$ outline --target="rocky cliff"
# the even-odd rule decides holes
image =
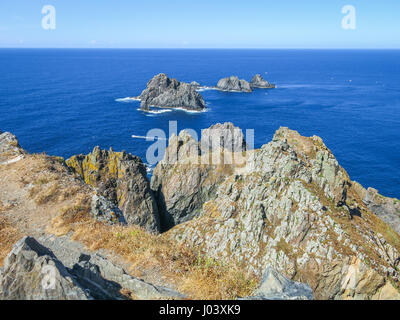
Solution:
[[[201,95],[196,91],[197,85],[188,84],[177,80],[168,78],[166,74],[159,74],[149,81],[146,88],[139,97],[141,104],[141,109],[148,110],[152,107],[169,108],[182,108],[195,111],[200,111],[206,108],[206,105]]]
[[[260,74],[256,74],[252,79],[250,83],[250,87],[255,88],[269,89],[277,87],[274,85],[276,84],[272,84],[265,80],[263,78]]]
[[[160,229],[158,208],[147,177],[146,169],[140,158],[124,152],[115,152],[111,149],[109,150],[102,150],[96,146],[93,151],[87,155],[76,155],[65,161],[67,165],[88,184],[96,188],[100,196],[109,200],[121,210],[127,223],[142,226],[148,230],[157,233]],[[105,208],[103,211],[107,214],[107,206],[104,202],[100,203],[98,196],[93,196],[98,198],[93,199],[92,211],[96,212],[96,208]],[[111,209],[115,214],[117,211]]]
[[[245,265],[260,275],[269,265],[291,279],[309,283],[317,299],[365,299],[400,298],[399,289],[400,236],[364,203],[357,184],[351,181],[348,175],[319,137],[303,137],[298,133],[282,127],[276,133],[272,141],[260,149],[249,152],[245,167],[241,165],[196,164],[193,152],[186,156],[188,150],[196,150],[196,144],[184,133],[171,139],[170,146],[177,146],[180,161],[174,164],[168,163],[165,158],[155,169],[152,185],[165,205],[164,211],[178,222],[188,221],[169,230],[170,237],[189,246],[201,248],[214,258]],[[185,218],[181,219],[182,212]]]
[[[218,83],[216,88],[223,91],[240,92],[252,92],[252,89],[249,83],[245,80],[241,80],[236,76],[232,76],[230,77],[221,79]]]
[[[242,130],[231,123],[215,124],[202,132],[202,136],[199,142],[183,130],[178,136],[172,136],[169,141],[169,146],[163,159],[154,170],[151,182],[151,187],[155,192],[160,210],[162,224],[165,230],[192,219],[200,214],[203,204],[216,196],[216,192],[220,183],[232,173],[232,167],[222,161],[226,155],[235,152],[246,151],[247,145]],[[209,159],[208,155],[213,152],[221,156],[220,159]]]

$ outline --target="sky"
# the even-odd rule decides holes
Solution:
[[[400,49],[400,0],[394,0],[246,0],[141,0],[0,0],[0,48],[10,47],[37,48],[258,48],[262,49],[271,48],[393,48]],[[355,8],[355,29],[343,29],[342,20],[347,14],[342,14],[342,8],[349,4]],[[49,4],[55,8],[55,29],[44,29],[41,22],[48,14],[42,14],[42,8]]]

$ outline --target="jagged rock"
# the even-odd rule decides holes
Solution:
[[[42,239],[53,247],[60,256],[60,260],[47,248],[31,237],[25,237],[16,244],[6,260],[4,268],[0,270],[0,300],[98,300],[115,300],[140,299],[146,300],[167,299],[183,299],[187,297],[169,288],[161,286],[156,286],[129,275],[120,267],[111,262],[99,254],[78,254],[74,251],[78,248],[69,240],[63,239],[63,242],[58,239],[50,242],[46,239]]]
[[[220,90],[224,91],[243,92],[252,92],[252,89],[249,83],[245,80],[241,80],[236,76],[232,76],[227,78],[222,79],[218,82],[217,87]]]
[[[9,132],[1,132],[0,130],[0,164],[6,164],[10,163],[15,162],[22,158],[25,153],[25,152],[21,147],[15,135],[14,135]]]
[[[363,202],[367,205],[369,209],[392,227],[396,232],[400,234],[400,200],[393,198],[388,198],[381,195],[379,193],[376,189],[372,188],[368,188],[368,190],[363,189],[362,196]]]
[[[228,123],[221,124],[219,123],[210,127],[209,129],[202,130],[201,141],[201,149],[202,153],[206,153],[216,151],[212,149],[218,146],[231,152],[241,152],[247,150],[247,145],[242,130],[239,128],[234,126],[233,123],[228,122]]]
[[[111,224],[125,224],[126,222],[122,212],[118,207],[109,200],[99,195],[95,194],[92,196],[91,207],[91,213],[97,220],[105,222]]]
[[[252,88],[262,88],[264,89],[275,88],[276,86],[263,79],[263,78],[260,74],[256,74],[252,79],[250,83],[250,84]]]
[[[99,194],[114,203],[122,212],[126,221],[130,225],[138,225],[143,227],[152,232],[157,232],[160,230],[159,219],[159,215],[156,202],[148,180],[145,166],[139,157],[123,152],[115,152],[111,149],[102,151],[99,147],[95,147],[91,154],[74,156],[67,160],[66,164],[88,184],[96,188]]]
[[[194,81],[193,80],[190,84],[195,87],[199,87],[200,85],[198,82]]]
[[[184,167],[188,157],[173,165],[162,163],[157,167],[152,187],[158,187],[159,197],[165,200],[167,211],[176,216],[189,211],[196,204],[196,218],[174,227],[167,235],[179,242],[202,250],[213,258],[236,263],[246,263],[249,270],[261,276],[267,266],[271,266],[284,276],[310,285],[316,299],[380,299],[389,295],[394,299],[399,299],[400,236],[388,225],[377,217],[363,202],[358,191],[357,184],[351,181],[347,173],[339,164],[334,156],[319,137],[303,137],[297,132],[282,127],[276,133],[272,141],[259,149],[248,151],[246,166],[231,165],[222,168],[211,164]],[[196,170],[202,173],[194,178]],[[186,145],[177,143],[182,148]]]
[[[85,300],[91,298],[79,284],[75,281],[73,277],[62,264],[49,250],[38,243],[34,238],[29,237],[25,237],[14,245],[14,247],[6,259],[4,267],[0,273],[0,300]]]
[[[265,272],[263,276],[262,282],[260,286],[255,292],[253,296],[242,299],[244,300],[314,300],[312,289],[306,284],[292,281],[283,276],[273,268],[268,267]]]
[[[203,131],[200,143],[185,131],[171,137],[163,160],[159,162],[154,171],[151,182],[151,188],[155,191],[159,208],[163,230],[167,230],[176,225],[190,220],[198,216],[204,203],[214,198],[217,187],[226,177],[232,174],[230,166],[223,163],[226,157],[222,156],[216,160],[212,166],[208,165],[214,159],[208,159],[208,152],[225,150],[232,151],[246,150],[247,146],[242,131],[231,123],[217,124]]]
[[[146,88],[139,97],[141,104],[141,109],[148,110],[152,107],[169,108],[183,108],[189,110],[200,111],[206,108],[206,105],[201,95],[196,90],[196,86],[168,78],[166,74],[159,74],[149,81]]]
[[[120,294],[121,289],[125,289],[136,299],[147,300],[170,299],[179,300],[187,298],[178,292],[169,288],[160,286],[156,286],[129,275],[121,268],[117,266],[98,254],[92,255],[83,254],[79,257],[79,261],[73,266],[72,272],[77,277],[77,281],[87,288],[93,297],[97,299],[102,299],[123,298]]]

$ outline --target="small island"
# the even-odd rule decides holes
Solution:
[[[141,109],[149,112],[151,107],[164,108],[175,108],[193,111],[201,111],[206,108],[206,104],[201,94],[196,91],[198,85],[181,82],[175,79],[170,79],[166,74],[162,73],[157,75],[151,80],[148,82],[147,87],[140,96],[132,99],[140,100],[141,104]]]
[[[252,92],[255,88],[264,89],[269,89],[276,88],[275,84],[272,84],[265,80],[263,78],[260,74],[256,74],[252,79],[250,83],[248,81],[239,79],[237,76],[233,76],[221,79],[215,88],[222,91],[235,92],[248,92],[246,93]]]

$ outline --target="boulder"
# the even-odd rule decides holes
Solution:
[[[167,108],[181,108],[194,111],[200,111],[206,108],[206,105],[203,98],[196,90],[198,86],[178,81],[179,80],[168,78],[166,74],[159,74],[149,81],[146,88],[139,97],[141,104],[141,109],[148,110],[152,107]]]
[[[219,81],[217,85],[217,89],[224,91],[239,92],[252,92],[252,89],[249,83],[245,80],[241,80],[236,76],[232,76],[230,77],[224,78]]]
[[[15,135],[14,135],[9,132],[1,132],[0,130],[0,164],[6,164],[10,163],[15,162],[22,158],[25,153],[25,152],[21,147],[19,144],[18,140]]]

